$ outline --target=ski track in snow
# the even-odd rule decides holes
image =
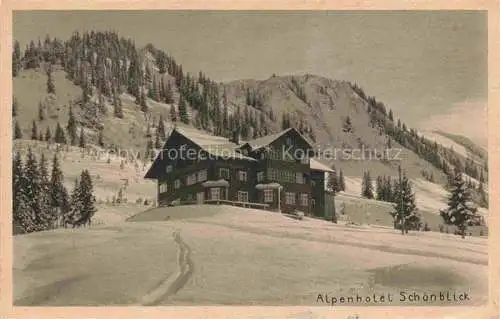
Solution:
[[[191,258],[191,249],[182,239],[178,230],[173,233],[174,240],[178,247],[178,268],[176,273],[166,278],[164,281],[160,282],[158,286],[141,298],[141,304],[145,306],[154,306],[163,303],[171,296],[177,293],[186,283],[191,276],[194,270],[194,265]]]

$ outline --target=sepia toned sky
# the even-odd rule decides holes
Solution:
[[[47,34],[65,39],[75,30],[115,30],[121,35],[135,39],[137,45],[151,43],[173,55],[186,71],[195,72],[202,70],[214,80],[223,81],[246,78],[265,79],[274,73],[278,75],[312,73],[336,79],[354,81],[360,84],[369,95],[374,95],[412,126],[425,124],[429,116],[457,112],[465,104],[483,113],[487,98],[487,12],[455,11],[346,12],[332,11],[315,12],[173,11],[47,11],[43,12],[13,12],[14,38],[20,41],[23,49],[28,40],[42,38]],[[469,118],[468,125],[476,121]]]

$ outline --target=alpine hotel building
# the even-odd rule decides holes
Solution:
[[[170,205],[174,202],[199,204],[216,202],[222,200],[244,203],[265,204],[267,209],[288,213],[298,210],[310,215],[330,217],[333,199],[326,191],[326,173],[333,171],[315,159],[312,143],[293,127],[279,133],[248,141],[240,141],[236,135],[231,140],[221,137],[211,136],[206,133],[192,129],[175,127],[172,131],[160,152],[147,172],[144,178],[157,180],[158,189],[158,206]]]

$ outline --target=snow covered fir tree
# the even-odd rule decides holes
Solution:
[[[477,219],[477,207],[472,203],[470,190],[462,176],[462,172],[457,169],[453,175],[453,182],[451,192],[448,199],[448,207],[445,209],[440,211],[440,214],[446,224],[458,226],[458,231],[462,238],[465,238],[467,226],[472,226]]]
[[[403,235],[408,233],[408,230],[420,230],[421,226],[421,218],[418,212],[415,202],[415,195],[412,190],[412,185],[405,173],[403,173],[400,165],[398,169],[399,177],[398,181],[396,184],[393,196],[394,206],[393,205],[394,210],[390,213],[394,219],[394,226],[396,229],[400,229]]]
[[[29,147],[24,166],[20,152],[16,152],[13,158],[12,183],[13,209],[13,222],[14,234],[54,229],[60,227],[89,225],[96,210],[95,200],[91,177],[87,170],[82,171],[80,183],[76,187],[70,200],[66,189],[63,183],[64,179],[56,153],[53,158],[50,178],[48,172],[48,165],[43,152],[38,162],[34,152]]]

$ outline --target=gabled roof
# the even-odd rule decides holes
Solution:
[[[192,128],[180,127],[175,127],[172,131],[176,131],[196,144],[200,146],[217,145],[227,144],[231,144],[235,146],[236,144],[232,143],[226,138],[223,137],[210,135],[209,133]]]
[[[229,141],[227,138],[216,136],[211,135],[205,132],[194,129],[178,128],[173,129],[197,145],[209,154],[214,156],[235,159],[240,159],[252,161],[256,161],[257,160],[251,157],[245,156],[237,151],[239,149],[239,145]]]
[[[334,170],[317,160],[313,158],[311,158],[310,161],[310,169],[313,170],[327,172],[334,172]]]
[[[259,138],[254,140],[246,141],[239,145],[230,141],[226,138],[218,136],[210,135],[209,133],[192,128],[186,127],[175,127],[172,131],[169,137],[174,133],[179,134],[192,142],[210,155],[222,158],[249,160],[247,161],[257,161],[256,159],[242,154],[240,152],[241,148],[248,144],[253,152],[254,151],[268,146],[276,140],[287,133],[293,131],[301,137],[313,149],[313,144],[309,139],[305,137],[295,128],[290,128],[281,132]],[[311,157],[310,168],[314,170],[329,172],[334,172],[329,167],[312,158]],[[161,160],[159,156],[157,156],[145,175],[145,178],[155,178],[154,170]],[[167,141],[164,145],[168,143],[168,138]]]
[[[285,130],[278,133],[273,134],[269,135],[263,137],[248,141],[244,144],[243,145],[247,144],[251,147],[252,151],[267,147],[269,145],[282,136],[291,131],[294,131],[309,144],[312,149],[313,147],[313,143],[307,138],[300,133],[297,129],[293,128],[289,128]]]
[[[210,155],[216,157],[221,157],[227,159],[239,159],[252,161],[256,161],[256,159],[244,155],[238,152],[240,146],[231,142],[226,138],[217,136],[210,135],[209,133],[189,128],[181,128],[177,127],[172,130],[171,134],[176,133],[181,135],[195,144]],[[156,166],[160,163],[160,159],[158,155],[145,176],[145,178],[155,178],[153,173]],[[169,141],[167,137],[167,141],[164,145]]]

